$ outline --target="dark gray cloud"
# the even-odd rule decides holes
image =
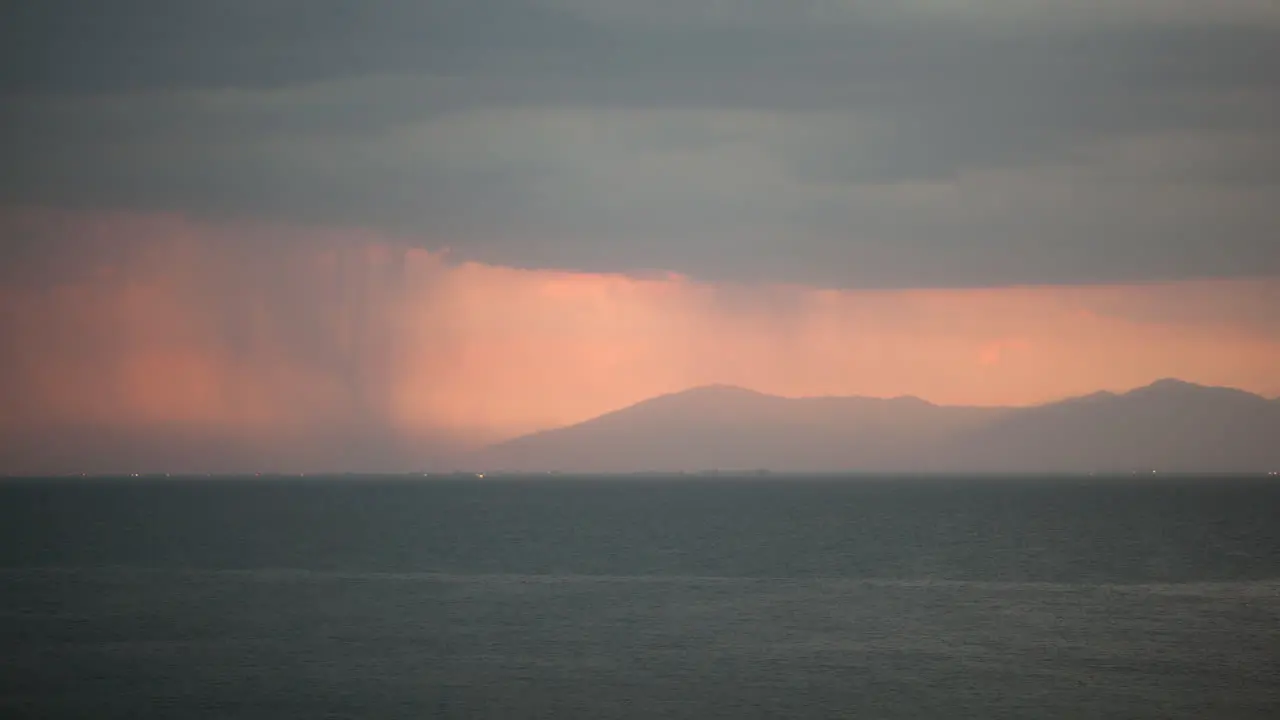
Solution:
[[[222,0],[215,2],[124,0],[107,4],[84,0],[53,0],[37,3],[16,0],[3,4],[6,21],[0,34],[4,49],[0,86],[10,93],[110,92],[229,87],[275,87],[340,77],[391,72],[465,72],[502,64],[570,42],[585,32],[567,13],[520,0],[426,0]]]
[[[1280,83],[1265,69],[1280,64],[1280,11],[1244,0],[1215,5],[1124,0],[1105,13],[1088,13],[1067,2],[870,2],[729,0],[637,4],[546,0],[160,2],[160,1],[7,3],[0,38],[0,119],[7,163],[0,171],[0,201],[189,212],[197,215],[371,226],[417,235],[425,246],[452,246],[455,255],[511,264],[605,270],[668,269],[711,277],[867,285],[1081,282],[1280,272],[1280,130]]]

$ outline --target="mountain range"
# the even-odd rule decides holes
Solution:
[[[981,407],[939,406],[917,398],[822,397],[782,398],[732,386],[706,386],[656,397],[575,425],[535,433],[485,448],[467,457],[466,466],[489,471],[594,473],[768,470],[798,472],[1078,473],[1097,472],[1268,472],[1280,469],[1280,402],[1235,389],[1203,386],[1168,378],[1125,393],[1104,392],[1032,407]]]

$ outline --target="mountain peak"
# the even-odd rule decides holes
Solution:
[[[1177,390],[1200,389],[1207,389],[1207,386],[1205,386],[1171,377],[1167,377],[1156,380],[1142,389],[1157,390]]]
[[[889,401],[903,405],[926,406],[936,407],[935,404],[917,396],[913,395],[901,395],[888,398]]]
[[[666,404],[674,402],[679,403],[715,403],[754,400],[775,397],[748,388],[726,384],[707,384],[653,397],[637,405],[645,405],[655,403]]]
[[[1198,395],[1215,394],[1223,396],[1245,397],[1263,399],[1248,392],[1234,388],[1202,385],[1174,378],[1162,378],[1148,385],[1130,391],[1124,396],[1138,397],[1178,395],[1182,396],[1194,394]]]
[[[718,383],[709,384],[692,387],[672,394],[677,395],[728,395],[751,396],[761,396],[765,394],[745,387],[728,384]]]

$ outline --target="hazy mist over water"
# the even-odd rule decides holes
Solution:
[[[970,717],[1265,718],[1280,709],[1280,485],[1256,479],[1106,479],[528,478],[495,480],[11,480],[0,485],[0,704],[6,717],[789,717],[943,718]]]

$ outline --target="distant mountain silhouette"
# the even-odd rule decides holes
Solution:
[[[1192,472],[1246,472],[1275,470],[1280,464],[1280,404],[1236,389],[1207,387],[1167,378],[1123,394],[1103,393],[1021,410],[959,439],[943,451],[941,461],[950,455],[961,465],[987,470],[1020,471],[1031,468],[1078,472],[1154,470]]]
[[[488,447],[466,459],[467,466],[492,471],[637,472],[724,470],[916,472],[965,472],[1268,471],[1280,468],[1280,403],[1235,389],[1206,387],[1168,378],[1123,394],[1104,392],[1029,408],[993,408],[938,406],[914,397],[893,398],[841,397],[782,398],[732,386],[706,386],[654,398],[572,426],[537,433]]]

